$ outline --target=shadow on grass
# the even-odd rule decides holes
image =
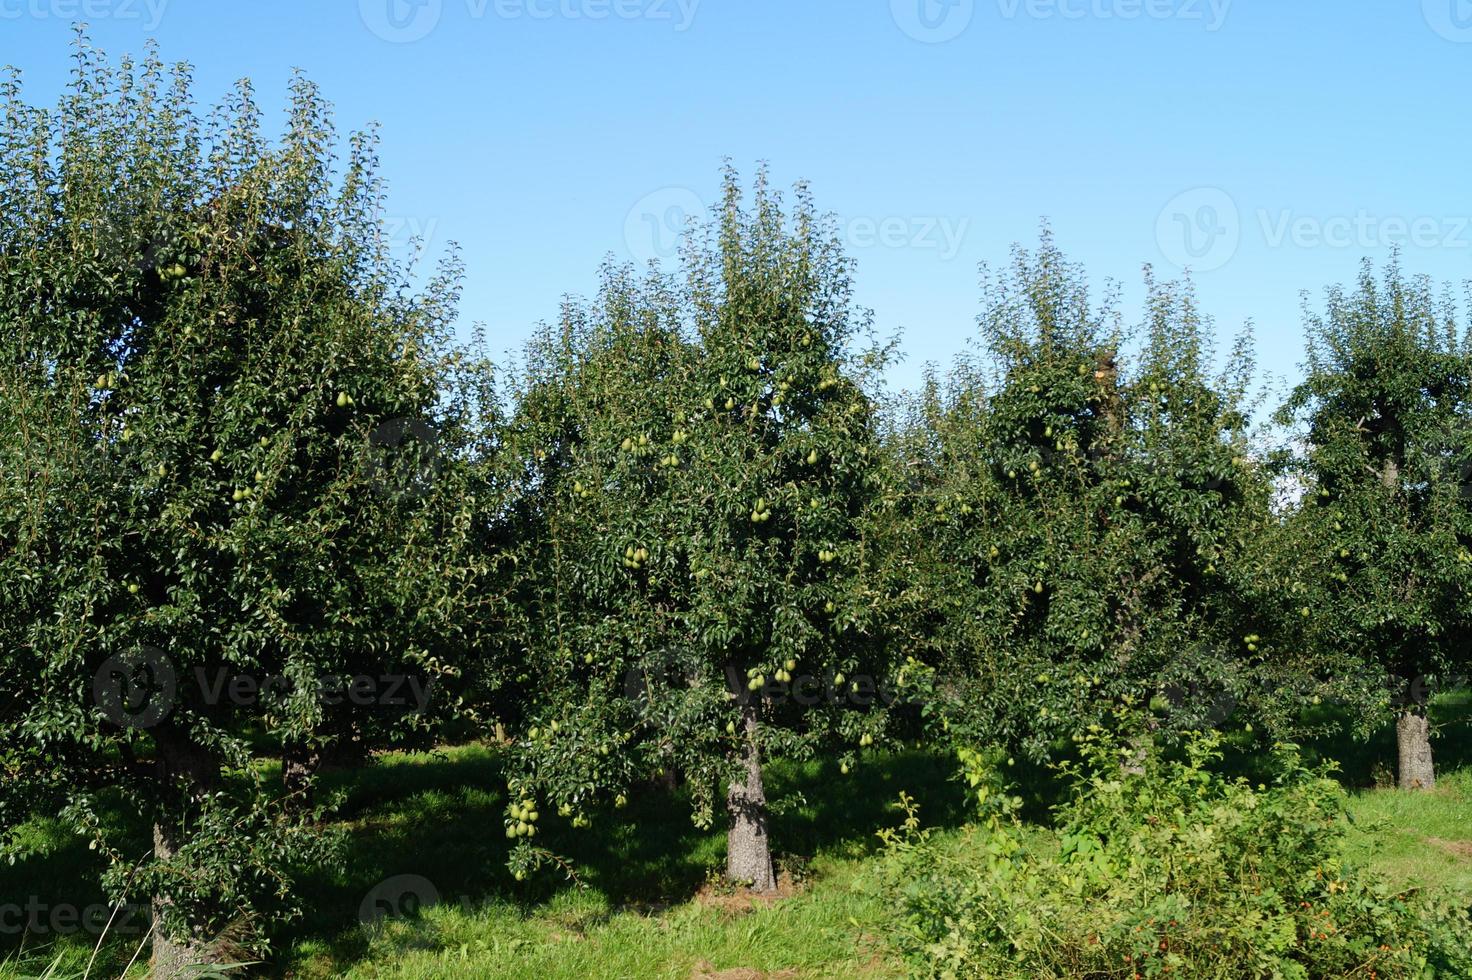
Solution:
[[[389,756],[361,768],[324,774],[319,792],[344,796],[334,823],[349,834],[341,868],[301,869],[296,876],[305,916],[277,932],[273,946],[284,951],[295,941],[310,940],[340,964],[359,959],[368,952],[368,932],[355,927],[380,883],[405,875],[431,883],[438,901],[473,906],[501,904],[529,915],[572,885],[551,872],[518,884],[504,868],[511,843],[504,835],[504,781],[494,749],[463,745],[438,753]],[[946,826],[963,822],[965,801],[949,757],[922,751],[875,754],[846,776],[832,762],[769,765],[767,775],[773,847],[782,865],[798,869],[820,853],[860,856],[878,846],[876,831],[901,820],[893,805],[903,789],[919,801],[927,825]],[[708,831],[692,825],[689,792],[651,789],[633,795],[626,808],[593,814],[594,827],[574,831],[565,820],[544,816],[539,845],[570,860],[582,883],[603,896],[609,907],[653,908],[689,899],[724,865],[724,813]],[[82,906],[105,901],[97,883],[102,865],[82,841],[43,821],[30,828],[36,855],[0,872],[0,904],[34,897],[43,907]],[[95,935],[45,936],[0,936],[0,955],[54,940],[90,954]],[[126,825],[141,854],[147,851],[148,833],[142,825]],[[115,955],[130,955],[137,941],[119,937]],[[125,824],[125,814],[109,816]]]
[[[135,906],[115,913],[99,883],[106,866],[101,856],[87,847],[87,838],[69,832],[54,818],[40,818],[20,828],[19,841],[31,855],[11,865],[0,864],[0,974],[7,970],[18,975],[45,975],[54,962],[60,977],[74,967],[79,976],[104,932],[107,939],[95,962],[93,976],[115,976],[123,969],[148,930],[147,912]],[[151,853],[151,832],[145,821],[136,813],[118,805],[98,813],[113,840],[119,840],[125,852],[140,860]]]
[[[344,867],[331,873],[308,869],[298,878],[307,916],[277,937],[277,948],[286,949],[293,940],[311,940],[340,965],[368,955],[368,932],[355,927],[364,903],[381,883],[398,876],[414,876],[430,883],[439,902],[476,907],[501,904],[528,916],[573,885],[549,871],[525,883],[514,882],[505,866],[511,844],[502,831],[505,800],[501,770],[493,750],[470,746],[432,755],[392,756],[366,768],[325,776],[323,790],[347,794],[338,817],[351,835]],[[949,757],[918,751],[876,755],[850,775],[842,775],[834,763],[772,764],[765,775],[772,804],[771,839],[780,865],[799,868],[821,853],[861,856],[878,846],[877,829],[898,824],[900,816],[892,807],[902,789],[920,802],[927,825],[955,826],[964,820],[964,797]],[[602,896],[608,907],[654,909],[690,899],[724,865],[725,815],[708,831],[692,825],[689,792],[649,789],[633,795],[626,808],[593,814],[594,826],[576,831],[563,818],[543,817],[537,844],[569,860],[582,884]]]
[[[1347,719],[1335,718],[1339,723],[1335,735],[1308,743],[1311,757],[1338,761],[1341,771],[1341,779],[1347,786],[1359,788],[1380,784],[1394,777],[1398,751],[1394,724],[1384,726],[1367,739],[1354,739]],[[1443,699],[1432,703],[1430,715],[1433,726],[1432,752],[1438,772],[1448,772],[1472,766],[1472,700],[1465,697]]]

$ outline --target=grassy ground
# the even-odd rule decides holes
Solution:
[[[270,972],[292,977],[670,977],[856,977],[896,975],[898,967],[886,948],[887,911],[878,883],[875,830],[899,819],[889,806],[903,788],[920,800],[927,823],[955,828],[965,816],[948,761],[920,752],[882,756],[848,777],[826,764],[772,767],[768,790],[779,805],[771,828],[789,884],[783,897],[766,903],[731,894],[712,884],[724,858],[722,833],[692,827],[683,800],[653,789],[585,831],[575,831],[546,820],[545,846],[572,858],[582,877],[578,885],[550,876],[518,884],[506,874],[499,771],[493,751],[472,745],[433,755],[395,755],[371,767],[331,777],[348,796],[342,816],[354,839],[346,869],[303,878],[308,915],[277,943],[284,952]],[[1353,791],[1351,853],[1400,885],[1433,888],[1472,904],[1472,774],[1472,768],[1444,775],[1436,791],[1420,795],[1362,787]],[[96,871],[87,849],[43,822],[30,830],[36,856],[0,873],[0,906],[16,895],[38,895],[48,902],[101,900],[84,884]],[[95,941],[82,933],[14,950],[11,935],[0,934],[3,979],[41,974],[56,961],[56,978],[81,976]],[[357,923],[360,907],[378,884],[404,874],[431,883],[439,902],[368,929]],[[141,938],[128,936],[106,943],[91,976],[117,976]]]

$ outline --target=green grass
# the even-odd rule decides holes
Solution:
[[[1421,887],[1457,897],[1461,901],[1472,906],[1472,768],[1441,777],[1435,790],[1424,793],[1406,793],[1391,789],[1356,791],[1350,804],[1355,826],[1350,838],[1350,856],[1371,866],[1398,887]]]
[[[866,860],[877,846],[876,830],[898,820],[888,807],[902,788],[920,797],[935,820],[957,826],[963,817],[961,797],[945,760],[918,753],[886,756],[844,778],[833,764],[775,765],[768,774],[769,795],[777,804],[771,827],[780,862],[797,884],[792,896],[772,903],[743,902],[709,887],[725,860],[723,832],[693,827],[685,800],[655,789],[635,796],[626,810],[606,812],[589,830],[575,831],[559,821],[545,821],[544,847],[572,859],[581,880],[575,885],[552,875],[518,886],[504,870],[507,843],[501,832],[502,800],[491,756],[482,750],[460,749],[441,762],[407,756],[374,769],[372,783],[360,781],[349,800],[356,866],[341,881],[313,882],[321,908],[356,910],[363,896],[378,881],[395,874],[419,874],[433,883],[443,901],[419,916],[368,930],[351,921],[319,919],[293,949],[285,968],[300,976],[611,976],[688,977],[703,963],[714,968],[799,969],[812,976],[860,975],[883,957],[873,937],[882,931],[883,910]],[[482,774],[470,781],[486,790],[464,789],[468,769]]]
[[[696,977],[746,969],[729,976],[838,977],[893,976],[900,968],[885,944],[889,913],[880,890],[875,831],[899,820],[890,806],[902,789],[919,798],[926,823],[946,828],[963,847],[964,804],[947,759],[924,753],[882,755],[846,778],[825,763],[772,766],[768,794],[778,804],[771,828],[780,861],[795,885],[779,900],[757,903],[712,886],[725,856],[722,832],[693,827],[683,795],[652,788],[634,796],[627,809],[603,813],[593,828],[578,832],[551,818],[539,843],[574,860],[580,884],[548,872],[524,883],[513,882],[504,867],[508,843],[500,830],[504,800],[497,757],[491,749],[469,745],[440,753],[392,755],[367,768],[330,775],[327,786],[347,795],[340,819],[353,838],[345,868],[302,877],[307,916],[276,940],[279,953],[270,974],[305,978],[352,977]],[[1472,768],[1444,775],[1436,792],[1420,794],[1371,789],[1353,790],[1351,854],[1402,887],[1425,887],[1472,903]],[[36,894],[54,901],[97,901],[95,855],[44,820],[27,829],[35,856],[0,872],[0,896]],[[0,955],[0,979],[28,976],[79,977],[92,952],[92,939],[78,935]],[[367,928],[356,921],[360,905],[377,883],[407,873],[432,881],[442,901],[413,915]],[[138,944],[136,937],[108,941],[93,976],[116,977]],[[1051,792],[1040,783],[1030,791],[1041,800]]]

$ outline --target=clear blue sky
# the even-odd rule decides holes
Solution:
[[[335,103],[344,130],[379,121],[396,227],[427,231],[432,250],[458,240],[470,269],[464,317],[486,322],[496,349],[516,347],[534,322],[555,316],[561,294],[590,291],[603,256],[647,257],[669,244],[667,223],[714,192],[723,156],[747,173],[765,159],[780,182],[809,178],[821,207],[840,214],[859,263],[860,297],[885,333],[902,328],[908,359],[893,380],[909,385],[925,360],[947,361],[975,335],[978,263],[1004,261],[1011,242],[1033,240],[1041,217],[1096,280],[1118,278],[1135,309],[1143,262],[1171,272],[1191,261],[1205,306],[1225,334],[1254,319],[1264,367],[1291,376],[1300,357],[1299,291],[1353,278],[1361,256],[1383,257],[1402,240],[1408,268],[1454,282],[1472,278],[1472,3],[1467,0],[305,0],[0,0],[0,60],[23,68],[31,101],[53,101],[66,80],[71,21],[85,18],[108,53],[137,52],[155,36],[165,58],[195,64],[200,97],[212,102],[238,77],[252,77],[266,106],[280,107],[291,69],[303,68]]]

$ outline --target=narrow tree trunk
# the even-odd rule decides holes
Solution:
[[[1433,788],[1435,782],[1433,761],[1429,735],[1429,719],[1423,711],[1411,710],[1402,713],[1397,722],[1397,734],[1399,761],[1398,784],[1401,790],[1427,790]]]
[[[727,877],[729,881],[747,884],[756,892],[775,891],[776,883],[768,836],[766,803],[764,793],[759,750],[756,741],[756,704],[753,699],[742,706],[742,724],[746,742],[742,751],[743,773],[730,783],[727,800],[730,821],[727,854]]]
[[[323,764],[323,753],[295,744],[284,746],[282,753],[282,765],[283,787],[288,796],[288,806],[297,811],[310,809],[314,801],[313,786],[314,778]]]
[[[154,980],[173,980],[178,977],[199,977],[202,966],[221,964],[227,958],[217,944],[171,933],[164,925],[164,916],[172,903],[166,896],[155,895],[152,900],[153,926],[149,976]],[[180,791],[197,797],[209,792],[218,782],[218,766],[212,757],[189,742],[187,734],[168,729],[160,729],[155,733],[158,747],[158,774],[166,800]],[[154,824],[154,858],[159,861],[169,861],[177,854],[181,841],[178,823],[170,820],[168,808]]]

